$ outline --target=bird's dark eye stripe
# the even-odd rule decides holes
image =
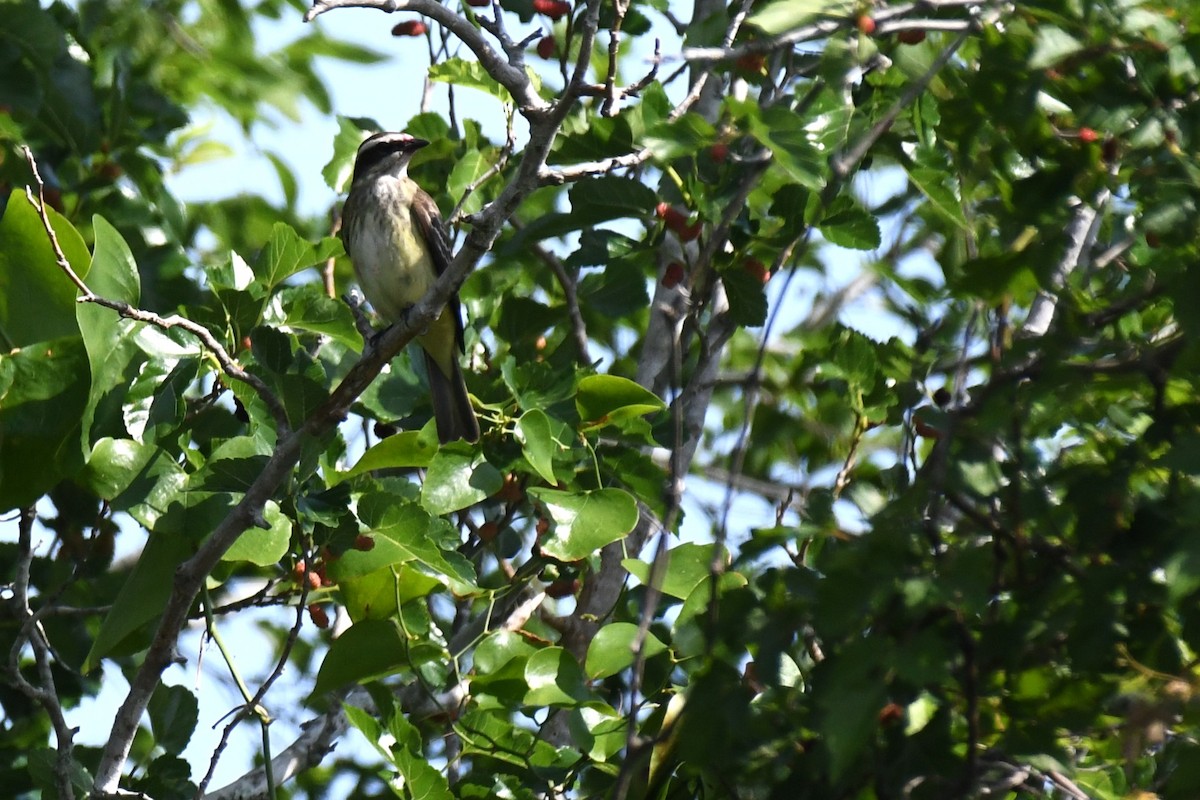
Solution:
[[[396,140],[381,140],[372,143],[368,146],[360,149],[357,155],[355,163],[355,177],[365,174],[389,156],[404,149],[404,142]]]

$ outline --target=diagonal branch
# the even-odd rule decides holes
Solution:
[[[304,16],[304,22],[310,22],[318,16],[333,9],[353,7],[374,8],[389,13],[402,10],[409,10],[433,19],[456,36],[473,52],[487,72],[509,91],[523,113],[536,115],[549,109],[549,105],[538,94],[525,69],[522,51],[514,48],[507,59],[494,49],[475,26],[469,20],[434,0],[315,0],[312,7]]]

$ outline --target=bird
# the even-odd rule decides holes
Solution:
[[[450,245],[436,201],[407,175],[412,155],[430,142],[401,132],[381,132],[366,138],[357,150],[350,190],[343,208],[341,237],[365,298],[382,318],[393,324],[430,289],[451,262]],[[459,298],[455,292],[440,313],[416,339],[424,353],[439,441],[444,444],[460,439],[478,442],[480,431],[459,364],[459,354],[463,352],[463,326]]]

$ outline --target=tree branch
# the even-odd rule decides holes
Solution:
[[[75,795],[71,777],[75,769],[73,750],[73,736],[75,731],[67,725],[51,669],[51,651],[49,641],[41,625],[39,615],[33,612],[29,603],[29,591],[33,558],[32,531],[36,513],[32,507],[21,511],[18,539],[18,556],[12,590],[11,605],[20,624],[20,628],[14,640],[6,667],[8,682],[24,695],[44,709],[54,729],[57,745],[54,775],[57,792],[61,800],[73,800]],[[26,643],[32,648],[39,685],[31,684],[21,673],[21,655]]]
[[[22,144],[22,149],[37,185],[38,197],[34,199],[30,187],[26,186],[26,197],[38,212],[59,266],[82,293],[76,302],[87,302],[114,310],[123,317],[150,324],[164,330],[179,327],[194,335],[213,354],[227,376],[251,387],[267,407],[280,431],[289,430],[289,424],[285,410],[279,398],[256,376],[242,369],[206,327],[178,315],[163,317],[155,313],[139,309],[127,303],[97,296],[73,270],[62,249],[48,215],[44,198],[44,184],[31,150]]]
[[[456,36],[473,52],[487,72],[508,90],[523,113],[528,115],[546,111],[550,107],[537,93],[525,70],[522,51],[514,48],[509,51],[507,59],[495,50],[472,23],[449,8],[433,0],[315,0],[312,7],[304,16],[304,22],[310,22],[318,16],[333,9],[353,7],[374,8],[389,13],[402,10],[409,10],[433,19]]]

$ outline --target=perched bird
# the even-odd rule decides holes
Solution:
[[[372,135],[361,144],[357,152],[351,188],[344,207],[341,236],[365,296],[378,313],[389,322],[397,322],[408,308],[420,300],[451,261],[450,246],[436,202],[408,176],[407,169],[412,155],[430,142],[403,133],[387,132]],[[424,350],[439,440],[444,443],[460,439],[476,442],[480,433],[458,360],[463,348],[463,327],[458,296],[454,294],[440,314],[416,340]]]

